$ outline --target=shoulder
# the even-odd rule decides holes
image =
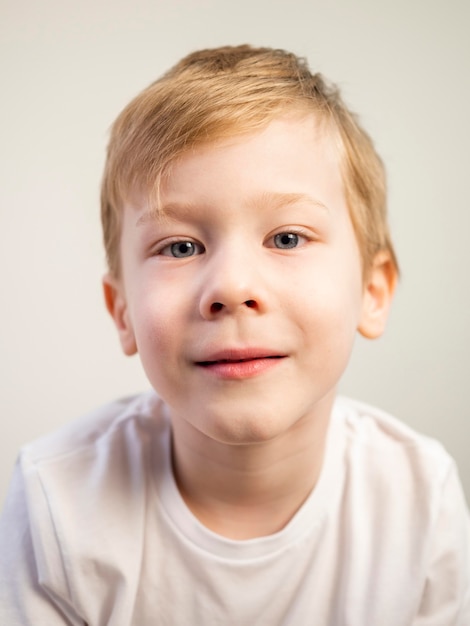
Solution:
[[[440,443],[419,433],[387,413],[363,403],[339,397],[336,403],[332,418],[344,437],[344,486],[341,502],[341,516],[352,538],[351,551],[363,562],[369,559],[375,572],[386,563],[388,580],[396,579],[396,589],[404,579],[410,589],[416,591],[420,617],[428,617],[438,610],[446,611],[451,618],[444,623],[466,623],[470,613],[470,523],[467,505],[455,463]]]
[[[353,400],[339,398],[335,406],[333,418],[343,434],[344,442],[344,454],[345,498],[351,511],[358,511],[376,521],[380,520],[382,529],[390,527],[401,528],[404,534],[412,527],[420,534],[420,540],[429,539],[434,532],[443,508],[453,507],[463,521],[467,523],[466,505],[455,462],[439,442],[419,433],[384,411]]]
[[[117,400],[97,408],[65,425],[56,431],[48,434],[33,441],[23,447],[20,452],[20,457],[27,459],[30,464],[45,464],[86,453],[89,449],[98,447],[117,439],[129,437],[129,431],[138,430],[142,432],[164,428],[164,421],[161,416],[161,402],[154,392],[148,392]]]
[[[2,536],[5,541],[12,528],[20,527],[22,537],[30,537],[30,548],[20,538],[9,551],[10,560],[29,564],[28,582],[19,577],[16,585],[26,593],[36,577],[42,589],[80,610],[82,615],[92,610],[89,598],[89,588],[95,589],[96,597],[105,596],[114,576],[125,571],[129,577],[138,579],[139,557],[134,545],[141,545],[148,495],[159,471],[167,462],[169,442],[169,426],[161,402],[153,391],[108,404],[65,426],[56,432],[32,442],[22,448],[2,518]]]
[[[158,432],[165,430],[167,424],[162,415],[161,402],[154,392],[149,392],[120,399],[100,407],[67,424],[58,430],[48,434],[24,446],[20,452],[20,461],[24,469],[40,469],[54,466],[79,465],[81,460],[85,465],[93,462],[98,456],[102,458],[107,450],[114,452],[120,447],[131,451],[144,445],[149,436],[158,436]]]
[[[93,411],[58,430],[25,446],[21,451],[19,459],[19,468],[23,476],[28,504],[31,513],[38,512],[41,506],[45,507],[39,517],[44,520],[47,513],[53,516],[54,524],[67,524],[71,514],[79,519],[86,510],[94,517],[100,508],[107,518],[121,507],[127,509],[129,504],[137,505],[137,500],[144,498],[150,474],[155,474],[159,463],[164,463],[166,450],[169,444],[169,424],[164,415],[162,403],[153,391],[114,402]],[[148,468],[151,460],[153,464],[152,471]]]
[[[333,418],[341,423],[345,435],[346,445],[351,462],[364,462],[386,472],[390,481],[396,473],[404,472],[411,473],[418,479],[427,477],[433,480],[444,480],[446,475],[456,465],[441,443],[434,439],[419,433],[403,422],[386,412],[368,404],[340,396],[336,401]],[[391,468],[394,472],[390,473]]]

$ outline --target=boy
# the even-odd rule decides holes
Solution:
[[[154,391],[110,405],[23,450],[1,521],[0,614],[2,624],[144,626],[148,624],[389,626],[470,624],[470,559],[468,514],[454,464],[438,443],[418,435],[379,410],[336,397],[336,387],[349,358],[356,331],[374,339],[384,330],[398,271],[386,220],[384,172],[371,141],[331,87],[291,53],[245,46],[202,51],[188,56],[128,105],[113,126],[102,188],[102,216],[109,271],[104,280],[105,299],[126,355],[138,352]]]

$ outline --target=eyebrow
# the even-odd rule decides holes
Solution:
[[[159,222],[161,223],[170,220],[176,220],[183,221],[187,215],[193,214],[197,209],[197,205],[192,203],[182,203],[177,202],[165,204],[161,207],[146,210],[138,219],[135,226],[140,226],[150,222]]]
[[[301,193],[269,192],[264,192],[251,200],[250,204],[255,208],[270,209],[279,210],[297,204],[309,204],[328,212],[328,207],[320,201],[307,194]],[[167,220],[172,220],[183,221],[186,217],[194,214],[198,209],[199,204],[188,202],[183,203],[176,202],[166,204],[159,208],[146,210],[137,220],[136,226],[140,226],[150,221],[159,222],[164,222]]]
[[[329,211],[328,207],[323,203],[310,195],[303,193],[265,192],[255,199],[255,204],[264,208],[269,208],[278,210],[284,208],[297,204],[309,204],[326,211]]]

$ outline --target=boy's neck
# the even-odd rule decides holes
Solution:
[[[326,444],[326,438],[333,401],[333,396],[323,404],[320,410],[301,419],[287,432],[272,441],[247,445],[227,445],[207,438],[182,420],[173,418],[173,469],[179,490],[188,507],[201,523],[214,532],[231,539],[241,540],[270,535],[279,531],[289,522],[307,498],[317,483],[322,467]]]

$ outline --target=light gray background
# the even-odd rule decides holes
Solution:
[[[0,502],[3,498],[19,445],[53,429],[98,404],[147,387],[137,360],[122,357],[115,333],[102,304],[100,281],[104,266],[98,215],[98,193],[108,126],[128,100],[184,54],[200,47],[245,43],[287,48],[308,57],[312,67],[339,83],[350,106],[359,112],[386,162],[389,171],[391,224],[403,272],[387,334],[377,342],[360,341],[341,389],[352,396],[380,405],[416,428],[443,441],[458,463],[467,496],[470,500],[469,418],[470,190],[470,4],[465,0],[373,0],[351,1],[289,0],[218,0],[40,0],[1,0],[0,5],[0,160],[0,277],[1,311],[0,338]]]

